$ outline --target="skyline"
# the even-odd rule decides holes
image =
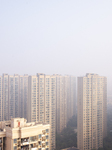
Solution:
[[[112,20],[111,22],[112,10],[111,11],[112,1],[88,1],[90,0],[82,1],[65,0],[59,1],[44,1],[31,1],[27,0],[23,1],[7,1],[0,1],[0,55],[0,74],[5,73],[11,74],[11,75],[15,73],[20,74],[28,74],[32,75],[38,72],[49,74],[67,74],[75,76],[82,76],[88,73],[96,73],[100,75],[107,76],[109,90],[112,86],[112,72],[110,66],[112,63],[111,57],[112,51],[111,53],[112,44],[111,46],[112,34]]]
[[[25,75],[24,76],[20,75],[13,75],[3,74],[0,78],[0,121],[6,120],[10,120],[12,118],[17,118],[19,117],[27,119],[28,122],[38,122],[50,124],[50,128],[51,128],[50,132],[51,150],[55,149],[55,144],[56,136],[55,132],[60,133],[67,126],[67,122],[72,118],[72,116],[76,115],[76,78],[72,76],[51,75],[39,74],[31,76]]]

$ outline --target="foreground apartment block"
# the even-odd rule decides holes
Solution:
[[[48,124],[41,124],[34,122],[26,123],[26,119],[22,118],[12,118],[11,120],[7,121],[0,122],[0,150],[49,150],[50,144],[50,125]]]
[[[106,136],[107,132],[107,78],[96,74],[89,74],[89,73],[85,75],[87,76],[82,77],[78,77],[78,119],[78,126],[77,124],[78,129],[78,133],[77,144],[79,149],[81,150],[85,150],[98,149],[99,147],[103,147],[103,138]]]

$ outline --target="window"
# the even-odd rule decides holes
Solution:
[[[41,145],[41,141],[38,141],[39,145]]]
[[[13,142],[16,143],[17,143],[17,139],[14,139]]]
[[[41,138],[41,134],[40,133],[38,137]]]
[[[46,133],[50,132],[49,131],[49,129],[46,129]]]
[[[47,134],[46,139],[48,139],[48,135]]]
[[[37,140],[37,136],[32,136],[31,138],[30,136],[30,141],[36,141]]]
[[[14,146],[14,150],[17,150],[17,146]]]

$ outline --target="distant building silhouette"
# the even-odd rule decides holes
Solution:
[[[55,75],[56,77],[56,127],[57,133],[61,133],[61,132],[67,125],[67,121],[68,123],[69,119],[71,119],[73,115],[76,115],[76,78],[73,76],[69,76]]]

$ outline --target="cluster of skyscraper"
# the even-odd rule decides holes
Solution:
[[[20,117],[26,118],[30,122],[37,122],[50,124],[50,140],[51,150],[55,149],[55,132],[60,133],[66,126],[69,119],[74,115],[76,115],[76,78],[72,76],[51,75],[39,74],[33,76],[23,75],[25,76],[17,75],[11,76],[7,74],[3,74],[0,78],[0,121],[5,120],[10,120],[13,116],[13,118]],[[80,150],[85,150],[98,149],[99,147],[103,147],[103,138],[106,136],[107,132],[107,81],[106,77],[100,76],[96,74],[87,74],[83,77],[78,77],[77,85],[78,89],[77,98],[77,115],[78,121],[77,126],[78,130],[77,141],[77,145]]]
[[[50,124],[51,132],[50,140],[51,150],[55,149],[55,135],[56,131],[60,132],[65,128],[68,121],[72,116],[76,114],[76,78],[72,76],[51,75],[39,74],[32,76],[26,75],[22,76],[16,74],[13,76],[7,74],[3,74],[0,78],[0,121],[5,120],[9,120],[12,118],[21,117],[25,118],[30,122],[38,122]]]

